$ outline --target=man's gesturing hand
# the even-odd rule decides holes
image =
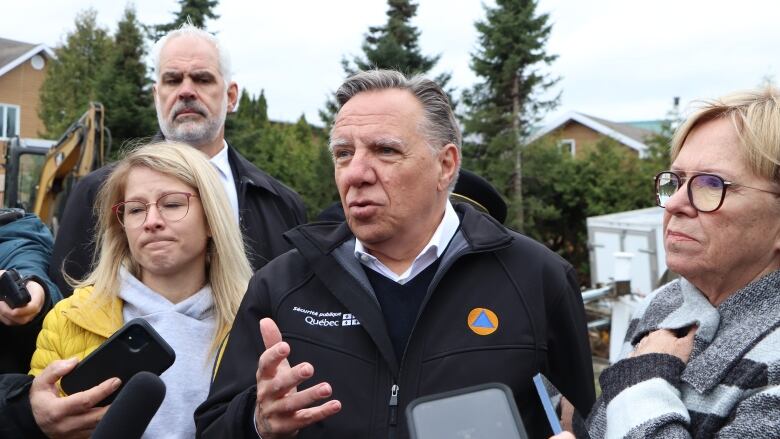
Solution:
[[[332,387],[327,383],[321,383],[298,392],[297,386],[314,375],[313,365],[305,362],[291,367],[289,361],[290,345],[283,341],[278,327],[272,319],[265,318],[260,321],[260,329],[265,348],[259,359],[256,375],[257,387],[255,414],[255,425],[257,430],[264,439],[271,439],[295,436],[300,429],[330,416],[341,410],[341,403],[337,400],[328,401],[318,406],[310,407],[315,403],[332,395]]]

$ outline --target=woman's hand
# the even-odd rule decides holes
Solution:
[[[672,355],[678,358],[687,364],[693,347],[694,336],[697,329],[697,326],[692,326],[688,331],[686,335],[679,337],[671,330],[663,329],[655,330],[647,335],[635,346],[634,350],[628,357],[636,357],[644,354],[655,353],[659,353]]]
[[[33,381],[30,391],[30,401],[35,421],[44,433],[51,438],[88,438],[104,415],[108,407],[95,407],[96,404],[118,389],[121,381],[117,378],[112,378],[90,389],[60,398],[56,382],[72,370],[79,361],[73,359],[56,361],[47,366]]]

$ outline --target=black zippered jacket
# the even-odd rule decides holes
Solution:
[[[532,375],[542,372],[569,398],[582,414],[588,413],[595,400],[591,360],[583,306],[572,266],[536,241],[511,231],[467,205],[456,205],[462,225],[445,252],[418,315],[402,360],[396,357],[382,314],[365,274],[354,254],[354,238],[345,223],[317,223],[301,226],[285,234],[296,249],[277,258],[255,274],[239,310],[207,400],[196,410],[195,419],[199,438],[257,438],[253,422],[255,401],[257,360],[264,347],[257,322],[264,317],[273,317],[291,348],[290,364],[309,361],[316,372],[301,388],[327,381],[332,385],[334,398],[342,402],[342,412],[300,431],[298,438],[406,438],[408,434],[403,410],[417,397],[489,382],[502,382],[511,388],[530,437],[546,437],[551,434],[532,383]],[[478,335],[467,322],[470,312],[478,307],[493,311],[498,319],[496,331],[488,335]],[[391,405],[391,388],[398,385],[397,406]]]
[[[253,268],[258,269],[275,257],[289,250],[291,245],[282,237],[284,232],[306,221],[306,211],[300,196],[291,189],[259,169],[228,145],[228,159],[236,185],[241,229],[247,250],[247,256]],[[59,227],[54,245],[52,259],[49,269],[49,276],[58,286],[65,297],[72,293],[72,288],[65,280],[60,269],[63,268],[73,278],[80,279],[89,273],[94,250],[97,219],[93,208],[100,187],[115,166],[111,164],[92,172],[78,182],[69,197]]]

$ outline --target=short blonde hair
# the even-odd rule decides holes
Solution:
[[[780,183],[780,94],[776,88],[770,86],[762,88],[733,93],[718,99],[701,102],[698,109],[678,128],[672,140],[671,155],[672,162],[676,159],[680,152],[686,139],[693,129],[703,123],[719,118],[728,118],[734,126],[741,143],[741,149],[749,168],[757,175],[776,183]]]
[[[118,293],[120,286],[119,271],[123,266],[140,279],[140,267],[132,257],[124,230],[112,211],[113,205],[124,200],[125,186],[131,169],[142,167],[173,177],[197,190],[211,236],[207,248],[207,280],[211,285],[216,311],[217,329],[212,344],[213,352],[229,330],[247,287],[252,271],[246,256],[241,233],[214,167],[203,153],[188,145],[172,142],[161,142],[143,145],[129,152],[112,171],[99,192],[96,205],[98,225],[94,270],[75,286],[94,286],[95,299],[105,299],[109,303]]]

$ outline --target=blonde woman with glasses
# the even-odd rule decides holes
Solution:
[[[220,343],[226,337],[251,275],[240,232],[215,169],[206,156],[191,146],[174,143],[157,143],[141,147],[129,153],[115,168],[102,188],[99,197],[96,265],[86,279],[78,282],[73,295],[59,303],[46,317],[31,365],[31,374],[36,376],[30,390],[30,401],[35,421],[42,432],[51,437],[88,437],[107,409],[94,406],[119,386],[118,379],[111,379],[89,390],[68,396],[59,395],[55,383],[127,321],[136,318],[146,319],[176,352],[176,361],[161,377],[167,388],[165,399],[143,437],[194,437],[193,411],[207,397],[211,374]]]

